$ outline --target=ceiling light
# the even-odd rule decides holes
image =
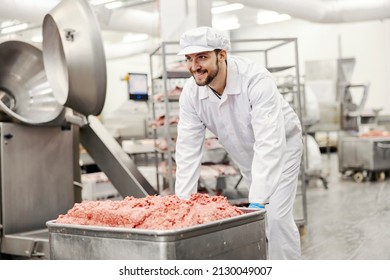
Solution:
[[[37,43],[41,43],[43,42],[43,38],[42,35],[36,35],[31,38],[32,41]]]
[[[280,14],[276,12],[270,11],[263,12],[265,11],[258,13],[257,18],[257,24],[266,24],[278,22],[287,20],[291,19],[291,16],[287,14]]]
[[[214,7],[211,9],[212,14],[216,14],[228,12],[241,9],[244,8],[244,5],[239,3],[235,3],[226,5],[222,6]]]
[[[14,25],[18,23],[19,23],[21,22],[11,21],[5,21],[1,23],[0,28],[4,28]]]
[[[212,6],[215,7],[225,5],[229,4],[228,3],[227,1],[219,0],[213,0],[212,2]]]
[[[3,34],[15,32],[20,31],[26,29],[27,29],[28,25],[27,23],[21,23],[23,24],[18,24],[2,28],[0,33]]]
[[[100,5],[105,4],[116,1],[114,0],[91,0],[90,3],[90,4],[95,5]]]
[[[120,7],[123,6],[123,2],[119,1],[113,1],[115,2],[111,2],[107,4],[105,4],[105,7],[108,9],[115,9]]]

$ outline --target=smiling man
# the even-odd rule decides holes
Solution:
[[[266,229],[270,259],[300,259],[300,240],[299,233],[293,217],[293,211],[303,146],[301,124],[295,112],[280,94],[270,73],[262,66],[244,58],[227,54],[230,48],[230,41],[221,31],[208,27],[199,27],[186,32],[181,36],[180,43],[181,51],[177,54],[185,56],[188,69],[193,76],[186,82],[180,97],[180,116],[176,149],[176,176],[175,191],[178,196],[186,198],[197,190],[206,127],[215,135],[238,166],[249,189],[249,208],[265,208],[267,224]]]

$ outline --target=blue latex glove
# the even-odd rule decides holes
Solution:
[[[249,208],[257,208],[264,209],[265,207],[265,206],[259,203],[250,203],[248,207]]]

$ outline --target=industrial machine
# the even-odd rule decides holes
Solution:
[[[367,100],[369,88],[369,84],[352,84],[344,82],[340,84],[341,126],[341,130],[338,135],[338,148],[339,170],[342,174],[350,176],[358,183],[362,182],[367,179],[370,180],[383,181],[388,176],[390,169],[390,137],[385,135],[378,137],[377,133],[370,133],[370,131],[378,129],[377,124],[378,114],[380,110],[366,110],[365,105]],[[347,77],[350,76],[353,69],[354,62],[352,59],[350,67],[344,69]]]
[[[310,61],[306,63],[306,81],[305,85],[306,89],[316,92],[319,101],[320,115],[320,119],[319,123],[314,124],[307,130],[312,133],[325,132],[328,134],[333,132],[338,136],[331,143],[337,147],[339,163],[339,171],[344,175],[349,175],[357,182],[361,182],[366,179],[375,180],[383,180],[387,177],[390,170],[390,136],[377,137],[378,135],[363,134],[373,129],[377,129],[377,120],[380,109],[369,109],[365,108],[369,90],[369,84],[351,84],[352,73],[356,62],[354,58],[346,58],[344,59],[321,61]],[[329,144],[329,134],[326,141]]]
[[[373,112],[364,111],[368,95],[369,88],[369,84],[351,84],[351,78],[356,62],[355,58],[339,58],[341,59],[329,60],[306,61],[305,91],[310,91],[314,93],[319,104],[319,121],[308,128],[308,132],[317,132],[347,130],[359,130],[359,125],[363,123],[371,122],[374,116]]]
[[[390,169],[390,136],[384,137],[367,137],[347,135],[343,135],[340,139],[339,148],[339,171],[346,175],[351,175],[355,182],[361,183],[366,179],[370,180],[383,181],[389,175]]]
[[[140,197],[157,193],[139,171],[128,155],[124,152],[119,144],[107,131],[96,116],[100,113],[104,105],[106,90],[106,61],[98,23],[87,1],[83,0],[67,0],[61,2],[45,16],[43,23],[43,42],[42,49],[22,41],[10,41],[0,42],[0,218],[0,258],[50,258],[49,237],[46,222],[54,219],[68,210],[81,199],[80,183],[79,144],[81,143],[99,167],[107,176],[123,197],[128,196]]]

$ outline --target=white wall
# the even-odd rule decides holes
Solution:
[[[357,84],[370,82],[370,89],[366,108],[383,108],[382,115],[390,115],[390,104],[387,100],[390,93],[390,20],[360,22],[356,23],[328,24],[313,23],[302,20],[292,20],[268,25],[256,25],[252,27],[243,28],[231,32],[231,39],[297,37],[298,41],[300,74],[305,75],[305,61],[311,60],[334,59],[341,57],[356,57],[356,63],[351,82]],[[126,73],[131,71],[149,73],[149,54],[142,54],[137,56],[107,61],[108,81],[106,103],[103,110],[103,114],[113,111],[121,105],[127,98],[127,83],[121,80]]]
[[[264,38],[293,37],[298,38],[299,60],[300,72],[304,75],[305,71],[304,67],[307,60],[319,60],[336,59],[340,57],[356,57],[356,65],[352,77],[352,83],[358,84],[369,82],[371,86],[366,106],[366,108],[383,108],[382,114],[390,115],[390,104],[387,100],[390,93],[390,20],[361,22],[357,23],[327,24],[312,23],[304,20],[292,20],[284,22],[267,25],[260,25],[231,32],[231,39]]]
[[[102,114],[104,115],[109,113],[120,107],[122,104],[128,100],[127,82],[121,79],[125,78],[126,73],[132,72],[141,73],[145,73],[149,74],[150,65],[149,64],[149,54],[139,54],[141,55],[132,56],[128,58],[124,58],[112,60],[107,60],[107,88],[106,99]]]

